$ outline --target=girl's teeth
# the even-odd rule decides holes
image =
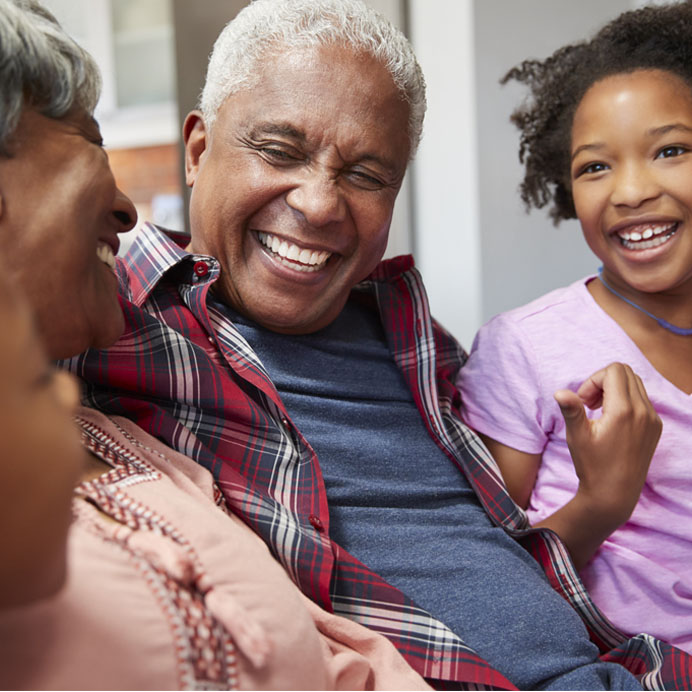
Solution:
[[[629,249],[645,250],[665,243],[677,230],[677,223],[663,225],[649,226],[640,231],[622,231],[617,234],[623,246]]]

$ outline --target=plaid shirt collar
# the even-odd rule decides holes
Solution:
[[[164,229],[147,222],[142,233],[138,234],[125,259],[118,258],[118,273],[121,284],[128,285],[129,300],[140,308],[145,303],[160,281],[174,267],[188,263],[192,263],[192,270],[199,284],[207,283],[210,287],[220,276],[220,265],[216,259],[207,255],[191,253],[186,249],[190,241],[189,235]],[[413,256],[403,255],[381,262],[364,282],[386,282],[395,281],[414,267]]]

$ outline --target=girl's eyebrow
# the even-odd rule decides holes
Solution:
[[[689,126],[682,123],[672,123],[652,128],[647,131],[647,135],[651,137],[664,135],[670,132],[678,130],[688,133],[692,133],[692,127]],[[605,147],[605,143],[601,142],[580,145],[573,153],[571,157],[572,162],[580,152],[585,150],[590,151],[594,150],[595,151]]]
[[[673,123],[653,128],[648,131],[649,136],[655,136],[662,135],[675,130],[681,130],[685,132],[692,133],[692,127],[689,126],[682,123]]]
[[[605,147],[605,143],[601,142],[597,142],[595,143],[591,143],[582,145],[578,147],[573,153],[571,157],[572,162],[576,156],[581,152],[586,150],[588,151],[601,149]]]

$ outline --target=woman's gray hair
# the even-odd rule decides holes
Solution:
[[[394,83],[409,106],[409,118],[410,156],[414,155],[420,140],[426,107],[425,84],[423,75],[408,39],[384,17],[359,0],[255,0],[226,25],[216,41],[209,62],[205,85],[201,96],[200,105],[207,127],[212,127],[218,110],[228,96],[255,85],[259,78],[258,64],[263,57],[288,49],[311,47],[328,44],[346,44],[358,52],[368,53],[381,62],[391,75]]]
[[[99,70],[91,56],[66,34],[52,14],[33,0],[0,0],[0,154],[9,155],[8,145],[25,107],[32,107],[47,117],[59,119],[76,107],[92,115],[100,96],[101,82]]]

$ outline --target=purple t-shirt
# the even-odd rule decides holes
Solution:
[[[663,431],[639,502],[630,520],[608,538],[580,574],[596,603],[615,624],[628,633],[646,632],[692,653],[692,436],[692,398],[660,375],[616,322],[599,307],[586,288],[591,276],[490,320],[477,334],[468,363],[461,370],[458,385],[462,392],[464,420],[476,430],[501,443],[527,453],[543,455],[527,513],[532,523],[538,522],[567,503],[576,492],[578,482],[565,439],[565,424],[552,393],[564,387],[574,390],[595,371],[614,361],[628,363],[641,378],[655,409],[663,421]],[[602,412],[586,410],[590,418],[598,418]]]

